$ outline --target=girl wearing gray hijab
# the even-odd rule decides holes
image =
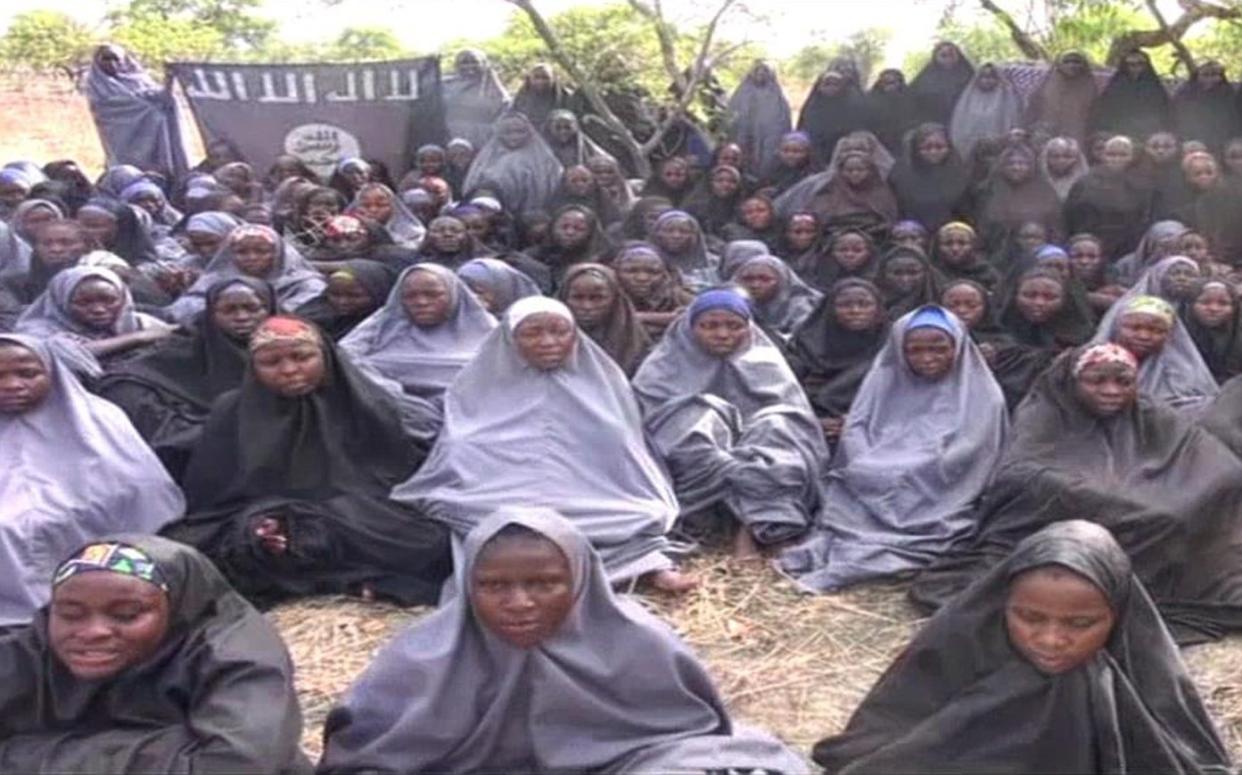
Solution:
[[[460,371],[474,356],[482,343],[496,326],[496,322],[462,280],[442,265],[423,263],[406,269],[393,287],[384,306],[371,315],[341,341],[341,347],[358,365],[372,369],[399,383],[407,393],[430,399],[439,399]]]
[[[729,139],[738,144],[745,154],[743,169],[752,174],[759,174],[775,159],[783,137],[792,130],[791,110],[772,65],[760,60],[755,62],[750,71],[729,99],[728,112]]]
[[[510,96],[491,66],[485,53],[476,49],[465,49],[456,55],[454,73],[443,78],[441,84],[441,95],[444,105],[446,122],[450,138],[465,138],[477,149],[491,138],[493,121],[509,106]]]
[[[737,556],[754,557],[759,547],[789,540],[804,532],[821,504],[821,477],[829,455],[818,420],[780,350],[755,322],[748,299],[734,287],[701,292],[684,316],[678,318],[637,373],[633,383],[644,413],[647,431],[671,472],[683,515],[693,522],[719,515],[742,526],[736,531],[734,549]]]
[[[949,126],[949,133],[952,144],[962,158],[970,158],[975,143],[980,139],[1004,137],[1011,128],[1021,125],[1023,109],[1022,97],[1009,77],[991,62],[979,67],[971,80],[957,100]]]
[[[974,505],[990,480],[1006,439],[1008,420],[1004,396],[981,352],[957,317],[941,307],[928,305],[905,315],[893,325],[888,344],[881,350],[853,401],[829,475],[824,509],[813,533],[801,544],[783,552],[779,567],[810,592],[824,592],[869,579],[884,577],[925,566],[950,546],[975,532]]]
[[[457,269],[457,273],[488,311],[497,316],[501,315],[515,302],[525,297],[543,295],[538,285],[530,276],[499,259],[491,258],[480,258],[468,261]]]
[[[808,771],[801,758],[770,735],[734,725],[708,675],[693,653],[665,624],[631,600],[613,595],[599,555],[575,524],[550,510],[507,507],[489,516],[467,537],[450,598],[440,609],[399,636],[376,659],[329,716],[325,728],[325,751],[318,770],[324,775],[364,772],[566,772],[619,773],[758,771],[790,774]],[[541,591],[534,605],[514,604],[510,588],[536,582]]]
[[[514,304],[506,314],[504,324],[491,333],[444,393],[444,426],[428,459],[417,473],[394,489],[391,497],[447,524],[461,540],[493,510],[515,503],[556,509],[577,525],[600,553],[613,583],[650,575],[655,586],[672,591],[684,591],[691,582],[673,570],[666,535],[677,515],[677,503],[668,477],[647,446],[638,405],[622,371],[605,351],[577,329],[570,310],[557,300],[530,296]]]
[[[765,253],[745,260],[730,279],[748,292],[754,311],[759,323],[782,340],[782,344],[787,342],[792,333],[818,304],[823,294],[808,285],[781,259]]]
[[[421,221],[409,208],[387,185],[376,181],[362,185],[347,209],[350,213],[364,217],[380,225],[385,229],[396,245],[416,251],[420,246],[427,230]]]
[[[496,123],[496,135],[484,145],[472,162],[459,193],[463,198],[476,194],[482,188],[497,195],[508,213],[522,213],[543,209],[559,186],[563,172],[563,167],[545,141],[524,114],[512,112],[504,115]]]

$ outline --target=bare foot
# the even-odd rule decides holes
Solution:
[[[692,576],[680,572],[674,569],[665,569],[651,573],[647,577],[653,587],[667,593],[679,595],[694,589],[699,585],[699,580]]]
[[[273,555],[282,555],[288,550],[288,537],[284,533],[284,529],[280,519],[273,517],[263,517],[257,521],[254,532],[259,539],[263,549]]]
[[[763,555],[759,546],[755,541],[749,529],[742,525],[738,525],[733,544],[733,559],[744,562],[757,562],[762,561]]]

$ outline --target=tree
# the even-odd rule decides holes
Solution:
[[[260,5],[261,0],[130,0],[126,6],[109,14],[106,19],[117,28],[136,26],[149,30],[158,29],[161,23],[167,24],[170,30],[184,35],[190,27],[206,28],[219,38],[222,47],[229,50],[260,49],[272,40],[277,24],[252,14]]]
[[[686,115],[689,105],[698,95],[700,85],[716,65],[724,61],[742,46],[736,44],[718,48],[713,47],[718,27],[723,17],[739,0],[717,0],[716,9],[697,36],[694,54],[689,64],[684,66],[679,46],[680,36],[677,30],[666,18],[660,0],[628,0],[631,9],[647,22],[659,46],[659,60],[663,67],[664,75],[680,96],[670,105],[652,135],[640,141],[629,128],[610,109],[603,96],[602,87],[607,73],[599,73],[599,67],[609,61],[609,57],[594,57],[596,67],[593,72],[588,66],[591,56],[577,57],[558,32],[537,8],[533,0],[507,0],[523,12],[551,57],[568,75],[599,117],[626,147],[643,177],[650,174],[649,154],[658,147],[668,131]]]
[[[407,52],[396,37],[386,29],[370,27],[351,27],[345,29],[329,47],[324,58],[334,61],[359,61],[378,60],[399,58]]]
[[[75,67],[89,61],[94,46],[90,30],[64,13],[53,11],[37,10],[16,15],[11,22],[8,30],[0,40],[0,64],[6,67],[22,66],[38,71],[61,71],[72,76]]]
[[[179,60],[208,60],[225,53],[228,49],[224,36],[217,30],[194,22],[180,19],[166,19],[150,16],[133,20],[115,27],[110,32],[109,39],[123,46],[149,69],[159,69],[164,62]]]
[[[835,60],[848,59],[857,66],[863,87],[876,75],[876,69],[883,60],[892,35],[890,30],[882,28],[867,28],[855,32],[842,42],[831,44],[814,44],[804,47],[783,63],[782,73],[799,82],[812,82],[822,74],[828,64]]]

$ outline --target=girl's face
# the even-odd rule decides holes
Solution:
[[[1197,265],[1190,262],[1183,262],[1179,261],[1168,269],[1161,281],[1161,293],[1168,299],[1180,301],[1190,300],[1200,275]]]
[[[1204,236],[1196,232],[1186,232],[1178,241],[1178,251],[1193,260],[1202,267],[1211,261],[1210,245]]]
[[[211,312],[214,325],[235,341],[246,342],[258,327],[271,313],[262,297],[252,288],[239,285],[221,292],[215,299]]]
[[[1033,277],[1021,282],[1015,301],[1019,313],[1030,323],[1039,324],[1047,323],[1060,312],[1064,305],[1064,288],[1050,278]]]
[[[874,330],[882,318],[883,312],[880,302],[872,293],[862,287],[846,288],[838,293],[833,302],[833,311],[836,322],[844,329],[853,332],[860,332]]]
[[[1084,239],[1071,244],[1068,251],[1070,259],[1071,271],[1076,278],[1083,281],[1094,279],[1102,269],[1103,259],[1101,246],[1097,241]]]
[[[616,295],[609,283],[595,273],[587,271],[580,274],[568,286],[565,302],[570,309],[578,325],[585,330],[591,330],[605,323],[616,299]]]
[[[921,286],[926,280],[926,269],[922,263],[913,257],[909,256],[900,256],[888,262],[884,271],[886,281],[891,288],[901,294],[908,294],[913,292]]]
[[[811,150],[809,145],[805,141],[799,140],[785,140],[780,144],[778,154],[783,165],[788,168],[795,169],[799,168],[806,164],[809,159]]]
[[[759,198],[751,198],[743,202],[740,208],[740,215],[743,224],[754,231],[763,231],[771,227],[774,217],[774,212],[770,203],[766,200]]]
[[[418,167],[421,176],[440,176],[444,169],[447,159],[446,153],[438,149],[433,149],[422,152],[418,157]]]
[[[744,288],[755,302],[760,303],[767,302],[777,297],[781,288],[781,276],[774,268],[761,264],[755,264],[745,267],[737,274],[737,282]]]
[[[601,157],[594,157],[588,163],[588,167],[593,176],[600,186],[607,188],[612,188],[621,182],[620,174],[618,168],[612,163]]]
[[[574,249],[583,248],[588,244],[591,236],[591,223],[585,214],[576,210],[570,210],[563,213],[557,218],[552,227],[553,242],[560,247]]]
[[[575,122],[571,119],[565,116],[558,116],[549,123],[548,130],[555,142],[561,145],[568,144],[576,138],[577,134],[577,128]]]
[[[459,169],[463,169],[469,166],[473,159],[474,153],[472,149],[461,145],[457,145],[447,148],[446,153],[447,160],[452,164]]]
[[[368,313],[376,309],[379,303],[371,294],[364,285],[348,273],[337,272],[329,276],[327,283],[326,296],[329,303],[339,314],[347,316],[360,316]]]
[[[474,213],[462,215],[460,219],[464,225],[468,233],[477,240],[485,243],[491,235],[491,221],[488,215],[484,213]]]
[[[501,145],[511,151],[522,148],[531,140],[532,134],[529,126],[524,120],[510,120],[502,121],[498,131],[498,137]]]
[[[277,247],[268,240],[257,236],[250,236],[240,240],[233,246],[234,262],[239,271],[247,275],[263,278],[273,269],[277,255]]]
[[[297,398],[310,394],[323,384],[326,373],[326,364],[322,349],[315,343],[280,341],[263,346],[253,353],[251,360],[257,381],[273,393],[284,398]]]
[[[952,368],[955,360],[955,344],[953,339],[947,332],[934,328],[921,327],[908,330],[903,338],[903,355],[908,366],[916,375],[930,381],[938,381],[948,375]]]
[[[1192,314],[1199,323],[1208,328],[1213,329],[1225,326],[1232,320],[1236,306],[1236,300],[1227,287],[1221,283],[1211,283],[1203,287],[1194,300],[1192,307]]]
[[[440,252],[449,254],[456,253],[462,250],[466,243],[467,237],[467,230],[465,225],[457,219],[443,219],[433,221],[428,231],[428,237],[435,249]]]
[[[665,222],[658,226],[653,237],[666,251],[675,255],[683,254],[690,250],[694,243],[697,232],[693,225],[686,219],[673,219]]]
[[[91,209],[84,208],[77,216],[78,221],[86,231],[90,238],[97,244],[105,248],[111,246],[117,234],[118,222],[114,216]]]
[[[0,343],[0,415],[17,415],[26,413],[43,402],[52,389],[51,377],[41,359],[32,351],[25,347],[12,343]]]
[[[818,236],[818,227],[814,218],[808,215],[796,215],[788,222],[785,233],[785,238],[791,249],[798,252],[805,251],[813,245]]]
[[[1127,142],[1116,142],[1110,141],[1104,146],[1102,162],[1105,168],[1114,172],[1121,172],[1126,170],[1131,166],[1134,156],[1133,147]]]
[[[1242,141],[1238,140],[1231,140],[1226,148],[1224,156],[1226,169],[1232,174],[1237,175],[1242,174]]]
[[[960,229],[941,229],[937,239],[939,256],[944,263],[951,267],[963,267],[971,265],[974,260],[974,239],[972,235]]]
[[[48,619],[48,636],[51,649],[60,663],[80,681],[103,681],[149,658],[164,640],[169,628],[170,614],[168,595],[156,585],[135,577],[106,571],[80,574],[69,578],[54,589]]]
[[[565,187],[570,194],[580,197],[584,197],[593,193],[595,186],[595,178],[589,169],[583,166],[575,166],[569,168],[565,173]]]
[[[156,216],[160,214],[163,203],[161,199],[153,194],[146,194],[135,199],[133,204],[139,207],[151,215]]]
[[[648,208],[643,214],[643,224],[645,232],[650,234],[655,227],[657,222],[663,214],[672,210],[672,205],[659,204]]]
[[[718,150],[717,157],[717,164],[730,166],[736,169],[741,169],[744,157],[741,147],[735,143],[727,143]]]
[[[689,168],[684,161],[674,159],[666,162],[661,166],[660,175],[661,180],[666,187],[671,190],[676,191],[680,190],[686,186],[689,180]]]
[[[734,195],[740,190],[741,184],[735,174],[728,170],[717,170],[712,176],[710,185],[713,195],[719,198],[724,199]]]
[[[1048,675],[1066,673],[1084,664],[1106,645],[1111,634],[1115,619],[1111,606],[1103,592],[1083,576],[1055,565],[1023,572],[1011,584],[1005,608],[1005,621],[1010,643],[1017,652],[1039,671]]]
[[[1145,143],[1145,151],[1152,160],[1158,164],[1166,164],[1175,160],[1179,151],[1179,146],[1176,138],[1173,134],[1166,132],[1159,132],[1150,136]]]
[[[1016,242],[1020,250],[1025,254],[1029,255],[1047,242],[1047,230],[1042,224],[1032,223],[1026,223],[1021,226],[1016,235]]]
[[[1191,161],[1187,166],[1185,172],[1185,178],[1190,187],[1198,191],[1206,191],[1214,188],[1219,179],[1219,173],[1216,163],[1209,159],[1204,158]]]
[[[124,305],[124,298],[121,290],[111,283],[100,278],[89,278],[79,283],[72,292],[69,303],[69,312],[74,321],[93,331],[106,332],[112,329],[121,313]]]
[[[1059,256],[1044,258],[1039,261],[1040,268],[1051,272],[1058,276],[1063,282],[1068,281],[1072,275],[1069,258]]]
[[[1069,147],[1059,144],[1049,148],[1047,155],[1047,167],[1053,177],[1062,177],[1069,174],[1073,169],[1077,161],[1078,155]]]
[[[394,210],[392,197],[381,189],[368,189],[360,196],[358,209],[360,214],[372,221],[384,225],[392,217]]]
[[[562,367],[572,353],[576,340],[576,328],[574,324],[560,316],[550,313],[538,313],[525,318],[514,332],[514,342],[519,355],[532,367],[541,371],[552,371]]]
[[[573,578],[568,559],[555,544],[541,537],[489,542],[480,552],[471,574],[470,599],[474,613],[484,627],[498,638],[519,649],[531,649],[555,635],[574,608]]]
[[[410,321],[421,328],[428,328],[440,325],[447,321],[451,313],[452,298],[450,290],[444,280],[432,272],[415,270],[408,273],[402,283],[401,297],[402,305]]]
[[[748,321],[734,313],[726,310],[711,310],[698,315],[692,326],[692,333],[696,342],[702,350],[713,357],[726,358],[743,348],[749,343],[750,335]]]
[[[1128,364],[1118,363],[1106,363],[1085,367],[1075,380],[1075,391],[1080,401],[1092,415],[1102,418],[1113,417],[1131,407],[1137,398],[1137,373]]]
[[[1011,184],[1020,184],[1031,178],[1033,166],[1028,156],[1020,153],[1011,153],[1005,158],[1000,171],[1003,178]]]
[[[1000,85],[1000,79],[998,74],[994,68],[985,67],[980,69],[976,81],[976,88],[980,91],[986,93],[993,91]]]
[[[961,57],[956,47],[949,45],[942,45],[935,50],[934,57],[936,64],[943,68],[950,68],[956,66],[960,61]]]
[[[933,132],[922,138],[917,147],[918,156],[928,165],[937,166],[944,163],[950,152],[950,145],[944,134],[939,132]]]
[[[1164,318],[1147,313],[1129,312],[1123,314],[1118,322],[1117,343],[1126,348],[1140,360],[1160,352],[1163,348],[1171,332],[1171,326]]]
[[[871,175],[870,167],[861,157],[853,157],[845,159],[840,168],[840,173],[842,178],[848,186],[855,188],[859,187],[866,183]]]
[[[942,296],[941,302],[943,306],[956,315],[968,329],[972,329],[981,321],[986,310],[986,300],[977,288],[963,283],[959,283],[946,289]]]
[[[870,248],[865,238],[858,234],[847,233],[838,237],[833,243],[831,254],[836,263],[843,269],[849,272],[856,272],[866,265],[871,256]]]
[[[341,212],[341,207],[338,199],[333,193],[324,191],[311,195],[306,204],[305,213],[305,218],[308,223],[317,227],[321,227]]]
[[[16,207],[22,202],[29,192],[28,188],[18,183],[12,182],[0,182],[0,205],[3,205],[6,209],[11,210]]]
[[[43,227],[37,234],[34,244],[34,253],[44,265],[50,268],[59,268],[73,264],[89,250],[88,234],[85,229],[76,223],[67,221],[53,223]]]
[[[892,232],[891,237],[894,246],[898,246],[917,249],[921,252],[925,252],[927,248],[926,241],[926,235],[918,228],[911,226],[900,226],[894,228]]]
[[[659,257],[643,254],[635,254],[621,257],[616,264],[618,280],[626,294],[633,299],[641,301],[650,298],[655,290],[666,277],[666,270]]]
[[[501,311],[499,308],[497,297],[492,288],[478,281],[462,278],[463,281],[475,296],[480,303],[486,310],[494,315],[498,315]]]

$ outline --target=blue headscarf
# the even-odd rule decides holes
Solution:
[[[956,342],[959,331],[948,317],[949,313],[940,306],[932,305],[927,305],[916,311],[910,321],[906,329],[907,333],[918,328],[933,328],[945,332]]]
[[[697,295],[689,308],[688,316],[691,324],[704,313],[715,310],[725,310],[735,314],[747,321],[752,320],[752,313],[749,300],[742,292],[732,288],[718,288],[704,291]]]

